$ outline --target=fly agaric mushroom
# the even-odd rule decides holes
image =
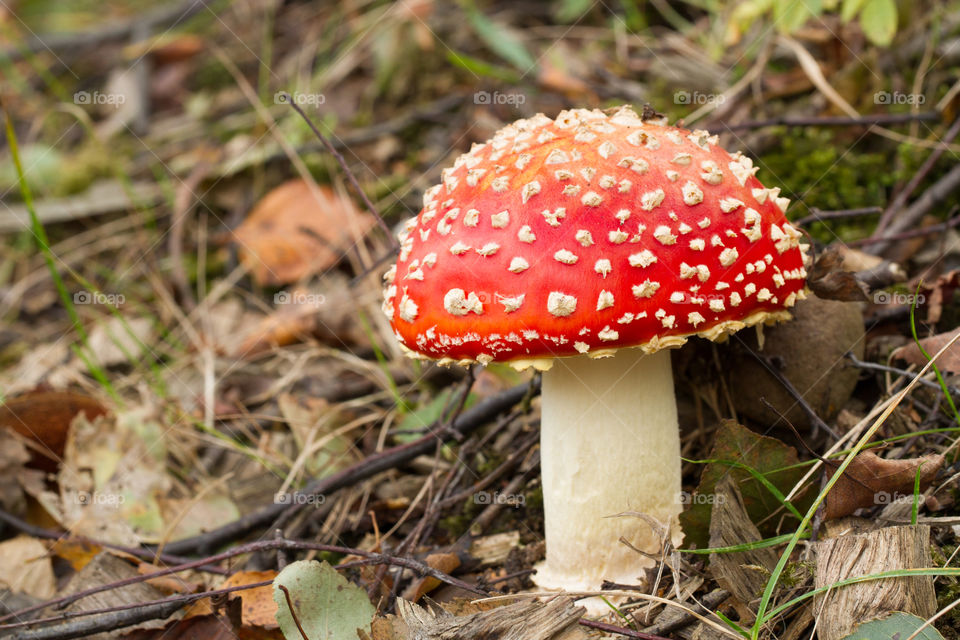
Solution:
[[[387,272],[384,309],[400,343],[414,357],[439,359],[441,364],[503,361],[543,371],[541,449],[547,556],[533,580],[543,588],[578,590],[598,588],[603,580],[635,583],[652,561],[620,542],[621,537],[645,553],[660,553],[662,538],[644,518],[610,517],[629,511],[640,512],[669,528],[674,545],[683,539],[677,518],[682,509],[679,431],[668,348],[679,347],[693,334],[716,341],[745,327],[789,319],[788,308],[804,295],[805,273],[799,233],[784,218],[787,200],[758,182],[750,158],[723,150],[707,132],[670,127],[659,117],[643,119],[626,106],[609,115],[597,110],[564,110],[554,121],[541,114],[509,125],[456,160],[424,197],[424,208],[400,234],[401,250],[397,264]]]

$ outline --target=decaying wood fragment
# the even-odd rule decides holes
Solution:
[[[590,632],[577,624],[585,609],[575,605],[572,599],[559,597],[546,603],[536,602],[520,602],[464,616],[455,616],[443,611],[432,611],[401,599],[397,601],[397,611],[409,631],[406,637],[421,640],[477,640],[496,637],[501,640],[582,640],[591,637]]]
[[[815,545],[816,561],[815,587],[820,588],[849,578],[902,569],[931,567],[930,546],[930,527],[926,525],[887,527],[860,534],[850,534],[824,540]],[[813,611],[817,621],[817,632],[820,640],[833,640],[845,637],[859,624],[878,617],[890,611],[905,611],[926,619],[936,612],[936,599],[932,575],[915,577],[873,580],[833,589],[815,597]]]
[[[769,547],[740,552],[711,554],[710,559],[712,572],[719,585],[747,606],[761,594],[778,559],[777,551]],[[762,540],[762,536],[749,517],[739,489],[731,476],[727,477],[717,484],[710,525],[710,548],[733,546]]]

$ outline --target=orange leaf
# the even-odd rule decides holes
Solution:
[[[102,551],[102,547],[93,543],[66,538],[62,538],[53,542],[52,551],[55,555],[67,561],[75,571],[80,571],[84,567],[97,555]]]
[[[291,283],[324,270],[335,264],[376,222],[371,215],[358,210],[352,201],[323,186],[314,187],[301,179],[294,179],[280,185],[263,197],[246,219],[234,232],[234,238],[239,246],[240,262],[251,270],[254,280],[261,285],[277,285]]]
[[[231,593],[228,598],[233,601],[238,597],[241,601],[241,619],[243,626],[271,628],[279,628],[276,619],[277,606],[273,598],[273,591],[272,584],[260,587]],[[233,574],[220,585],[221,589],[255,583],[274,579],[277,575],[277,571],[244,571]]]

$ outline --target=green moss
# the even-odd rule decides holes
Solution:
[[[813,127],[780,127],[769,131],[781,142],[779,148],[764,152],[759,162],[758,178],[766,185],[779,188],[794,202],[790,210],[790,218],[795,219],[808,215],[811,207],[827,211],[886,205],[891,197],[892,187],[910,180],[929,152],[910,145],[893,145],[874,136],[862,136],[859,132],[841,128]],[[812,236],[828,243],[838,238],[847,241],[862,237],[874,229],[876,215],[810,225]],[[938,178],[946,168],[938,163],[927,179],[928,184]],[[922,184],[915,193],[922,192]]]

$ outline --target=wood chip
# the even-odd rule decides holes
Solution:
[[[814,546],[816,557],[815,588],[824,587],[849,578],[902,569],[931,567],[930,544],[930,527],[926,525],[888,527],[860,534],[848,535],[827,539]],[[813,613],[817,620],[817,632],[819,640],[838,640],[850,634],[858,624],[868,621],[890,611],[904,611],[926,619],[935,613],[937,605],[932,576],[874,580],[834,589],[814,597]]]

